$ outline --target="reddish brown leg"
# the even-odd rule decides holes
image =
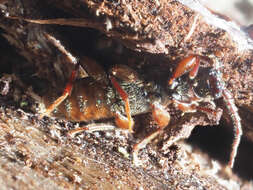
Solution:
[[[116,124],[121,128],[128,128],[130,132],[133,132],[133,128],[134,122],[131,116],[130,109],[129,101],[127,93],[124,91],[113,76],[110,76],[111,81],[113,85],[125,103],[125,110],[127,117],[127,119],[122,115],[120,113],[116,113],[115,120]]]
[[[158,125],[159,127],[160,128],[145,138],[140,142],[134,145],[133,150],[133,162],[136,166],[141,165],[141,163],[138,158],[138,154],[139,150],[145,147],[149,143],[156,137],[157,137],[164,128],[165,127],[169,124],[170,120],[170,115],[163,107],[163,106],[156,102],[155,101],[152,105],[152,114],[153,118]]]
[[[46,115],[50,115],[50,113],[62,103],[71,93],[73,86],[73,84],[77,76],[77,72],[79,67],[79,64],[77,64],[75,68],[72,72],[68,82],[64,90],[63,94],[48,107],[45,112],[40,114],[39,118],[41,119],[42,118]]]
[[[188,113],[191,112],[196,112],[196,107],[197,105],[193,103],[189,103],[177,101],[178,100],[173,100],[173,102],[176,108],[182,111],[183,113],[188,112]]]
[[[41,119],[42,118],[46,115],[50,115],[50,113],[62,103],[71,93],[73,85],[73,83],[75,80],[77,76],[77,72],[79,67],[79,63],[75,57],[69,52],[65,49],[65,48],[61,43],[61,42],[49,34],[46,34],[47,39],[55,46],[57,47],[59,51],[63,53],[70,62],[71,63],[75,65],[75,69],[72,72],[68,82],[64,90],[63,94],[48,107],[45,112],[40,114],[39,118]]]
[[[168,83],[170,85],[172,85],[175,79],[180,77],[181,76],[185,73],[189,71],[190,71],[189,76],[191,78],[193,78],[197,75],[199,67],[200,60],[198,56],[194,55],[191,55],[185,58],[180,62],[176,68],[176,69]]]
[[[216,115],[216,110],[209,108],[201,106],[199,106],[195,103],[188,103],[182,102],[175,100],[173,101],[176,107],[183,112],[186,113],[192,112],[196,112],[197,110],[203,112],[214,115]]]

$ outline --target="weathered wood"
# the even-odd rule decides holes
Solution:
[[[158,77],[166,78],[171,73],[170,69],[174,67],[177,62],[188,54],[197,54],[217,58],[221,63],[220,67],[228,88],[234,96],[242,119],[244,134],[253,141],[253,128],[250,115],[253,111],[252,91],[253,87],[253,42],[238,26],[211,13],[196,1],[185,0],[175,1],[166,0],[154,1],[104,1],[56,0],[34,1],[24,0],[22,1],[0,1],[0,7],[3,14],[0,18],[1,35],[14,47],[16,51],[26,59],[21,61],[13,60],[12,67],[19,67],[10,71],[14,74],[11,78],[13,82],[7,90],[7,94],[2,90],[0,115],[1,121],[1,155],[0,162],[2,170],[0,172],[1,184],[7,189],[11,187],[25,189],[75,189],[79,188],[88,189],[185,189],[191,187],[197,189],[203,188],[210,189],[231,189],[230,183],[223,185],[216,173],[212,174],[210,168],[203,166],[191,151],[186,151],[184,147],[180,149],[168,149],[169,153],[165,156],[158,150],[156,145],[150,145],[139,154],[143,162],[143,167],[136,167],[132,165],[130,152],[133,145],[149,133],[149,127],[148,115],[136,117],[136,127],[139,132],[133,136],[120,132],[84,133],[70,140],[65,133],[76,126],[68,121],[52,119],[38,121],[36,112],[31,113],[32,107],[36,107],[31,93],[25,90],[30,84],[34,89],[43,87],[46,92],[41,89],[37,90],[39,94],[53,91],[57,93],[61,92],[72,68],[65,58],[44,35],[51,34],[61,41],[66,48],[80,57],[87,55],[96,59],[107,69],[113,64],[120,62],[134,67],[147,78],[152,78],[155,82]],[[219,117],[215,118],[210,122],[204,114],[198,113],[185,118],[177,126],[189,126],[181,137],[187,138],[194,126],[213,124],[219,122]],[[40,80],[47,80],[44,85],[30,79],[36,74]],[[221,102],[220,107],[224,108],[224,118],[229,122],[230,118]],[[6,67],[5,62],[9,59],[4,56],[1,66]],[[141,126],[147,126],[147,131],[141,132]],[[29,114],[17,109],[19,106],[31,114]],[[165,130],[173,135],[173,128]],[[235,180],[232,174],[227,175]],[[170,138],[166,134],[162,138]],[[184,156],[185,150],[189,155]],[[5,85],[4,78],[1,85]]]

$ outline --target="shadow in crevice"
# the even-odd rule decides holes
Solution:
[[[199,147],[203,151],[207,153],[211,158],[216,159],[220,161],[225,164],[229,161],[229,157],[234,136],[233,132],[233,128],[224,127],[226,123],[222,122],[219,126],[212,126],[202,127],[204,126],[197,127],[192,131],[192,135],[187,140],[189,143]],[[249,180],[253,178],[253,165],[252,161],[253,157],[253,143],[249,141],[244,137],[242,137],[239,147],[233,170],[236,174],[245,179]]]

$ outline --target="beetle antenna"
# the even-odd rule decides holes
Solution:
[[[61,43],[60,40],[58,40],[53,36],[47,33],[46,35],[45,33],[45,35],[50,42],[55,46],[57,47],[59,51],[63,53],[65,56],[66,54],[66,56],[69,61],[70,62],[75,65],[78,64],[78,59],[74,56],[68,51],[65,48]]]
[[[234,126],[235,131],[235,135],[234,140],[232,146],[232,150],[230,156],[229,165],[232,169],[234,164],[234,163],[237,153],[241,138],[242,134],[241,120],[239,114],[238,115],[238,110],[236,106],[235,105],[233,98],[230,92],[226,89],[224,89],[223,92],[223,96],[224,100],[226,103],[227,107],[232,119]]]

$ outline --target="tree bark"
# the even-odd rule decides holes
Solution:
[[[66,49],[82,60],[85,55],[97,60],[107,71],[112,65],[120,63],[128,65],[134,68],[146,79],[150,78],[155,81],[168,78],[179,60],[190,54],[196,54],[217,59],[227,87],[232,94],[238,107],[242,122],[244,135],[252,142],[253,138],[253,124],[251,116],[253,112],[252,90],[253,86],[253,40],[233,22],[207,9],[196,1],[187,0],[133,1],[60,0],[31,1],[27,0],[15,1],[0,1],[2,13],[0,25],[2,38],[1,52],[1,73],[9,73],[1,77],[0,118],[1,133],[0,181],[2,188],[33,189],[146,189],[186,189],[190,187],[194,189],[231,189],[232,182],[223,183],[224,176],[231,179],[242,188],[250,188],[251,184],[243,182],[232,173],[227,173],[222,169],[217,169],[218,165],[212,165],[210,159],[203,152],[191,150],[183,143],[178,147],[173,145],[165,156],[159,149],[160,141],[151,144],[139,154],[144,166],[137,167],[132,164],[131,148],[151,131],[153,126],[148,114],[135,117],[137,133],[133,135],[119,130],[104,132],[84,133],[72,139],[67,136],[68,131],[75,128],[78,124],[68,121],[55,118],[49,118],[39,121],[37,110],[37,95],[42,96],[52,91],[57,94],[61,93],[73,67],[56,47],[46,36],[50,35],[61,41]],[[175,127],[164,130],[168,133],[163,135],[161,139],[165,139],[172,135],[174,128],[181,126],[186,126],[181,138],[187,138],[196,125],[213,125],[219,123],[221,114],[211,120],[201,113],[188,114],[183,118],[176,119],[178,114],[174,112]],[[227,126],[231,125],[231,119],[222,101],[217,101],[218,107],[223,109],[223,119]],[[205,161],[198,159],[198,155],[202,155]],[[205,66],[215,66],[208,61]],[[216,169],[223,174],[218,174]],[[250,163],[249,168],[253,167]]]

